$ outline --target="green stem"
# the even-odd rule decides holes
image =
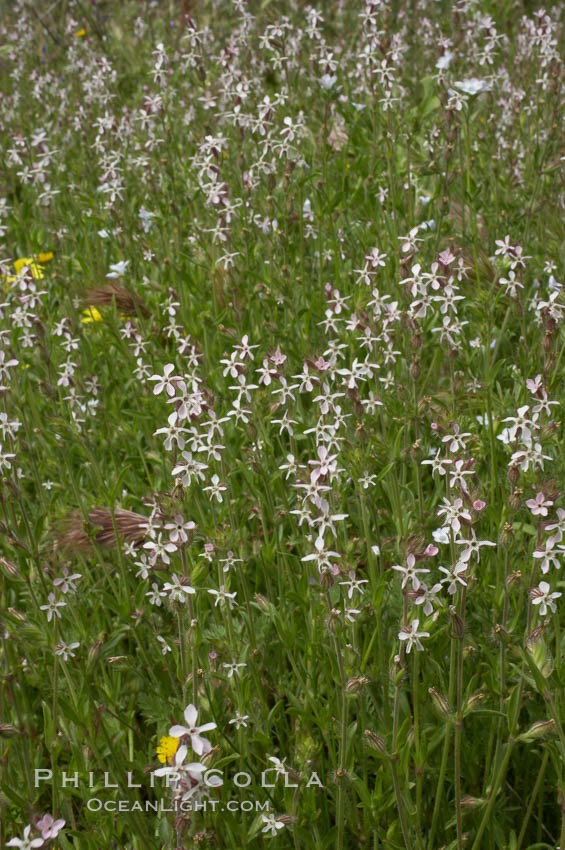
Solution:
[[[446,725],[440,770],[436,790],[434,807],[428,843],[429,850],[434,850],[435,846],[434,842],[442,800],[448,758],[451,739],[451,727]],[[450,651],[450,668],[449,681],[448,700],[451,705],[453,704],[453,696],[455,692],[456,650],[457,649],[455,639],[452,637]]]
[[[470,850],[480,850],[482,837],[490,817],[496,798],[497,793],[505,775],[512,751],[514,743],[514,739],[510,738],[506,746],[506,749],[490,792],[489,799],[473,844]]]
[[[463,728],[463,673],[464,651],[464,630],[466,599],[466,587],[462,587],[460,613],[463,632],[458,642],[457,649],[457,676],[456,683],[457,717],[455,729],[454,750],[454,776],[457,842],[458,850],[463,850],[463,830],[461,800],[461,747]]]
[[[419,677],[419,656],[417,652],[414,652],[413,661],[413,673],[412,690],[414,722],[415,762],[416,784],[416,821],[418,832],[421,833],[421,811],[422,791],[423,765],[421,756],[420,727]]]
[[[536,799],[540,789],[543,779],[549,758],[549,751],[545,750],[540,768],[536,780],[529,803],[528,804],[525,815],[516,844],[515,850],[520,850],[522,843],[524,839],[527,827],[532,814]]]
[[[397,740],[399,720],[400,698],[400,684],[396,682],[395,691],[393,718],[392,747],[391,766],[392,777],[398,812],[401,830],[405,846],[405,850],[411,850],[410,830],[408,821],[404,796],[402,791],[398,774],[398,763]]]

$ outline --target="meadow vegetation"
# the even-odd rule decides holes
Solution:
[[[565,535],[563,400],[564,338],[563,5],[514,0],[278,2],[203,0],[177,2],[17,2],[0,8],[0,569],[1,577],[0,846],[67,850],[276,847],[298,850],[524,850],[565,848],[565,667],[561,624]]]

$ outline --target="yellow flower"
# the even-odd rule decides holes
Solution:
[[[82,28],[75,33],[75,37],[84,37],[86,34],[86,29]]]
[[[43,270],[43,264],[53,259],[53,252],[41,253],[36,258],[30,257],[20,258],[14,261],[14,267],[18,276],[26,266],[29,269],[34,279],[41,279],[44,277]],[[17,278],[14,276],[6,276],[4,289],[6,291],[9,287]]]
[[[21,258],[14,261],[14,266],[18,275],[21,273],[23,268],[25,267],[29,268],[34,279],[42,279],[44,276],[42,266],[33,258]]]
[[[83,313],[84,318],[81,319],[81,323],[103,322],[102,316],[98,309],[94,306],[91,306],[84,310]]]
[[[179,739],[167,736],[160,738],[159,744],[156,750],[157,756],[160,762],[170,764],[172,763],[172,758],[177,751],[179,744]]]

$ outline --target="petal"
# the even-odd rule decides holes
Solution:
[[[179,725],[175,725],[170,728],[169,732],[169,736],[173,737],[178,738],[190,733],[189,729],[183,726]]]
[[[173,771],[171,770],[174,770],[170,767],[164,767],[153,771],[154,775],[159,777],[164,776]]]
[[[198,712],[196,708],[193,704],[189,704],[184,711],[184,717],[186,722],[189,727],[195,727],[198,715]]]
[[[175,765],[179,766],[183,763],[188,751],[187,745],[181,745],[175,754]]]

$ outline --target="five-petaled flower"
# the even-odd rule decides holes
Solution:
[[[212,730],[216,728],[216,723],[210,722],[197,727],[196,725],[198,714],[196,707],[191,703],[184,709],[184,718],[187,725],[173,725],[168,732],[171,737],[182,738],[187,735],[190,739],[190,743],[195,753],[200,756],[211,751],[212,747],[210,741],[203,737],[200,733]]]
[[[406,641],[406,652],[409,653],[414,645],[418,651],[422,651],[424,648],[419,638],[430,636],[428,632],[418,632],[419,620],[415,618],[408,626],[403,627],[398,636],[401,641]]]

